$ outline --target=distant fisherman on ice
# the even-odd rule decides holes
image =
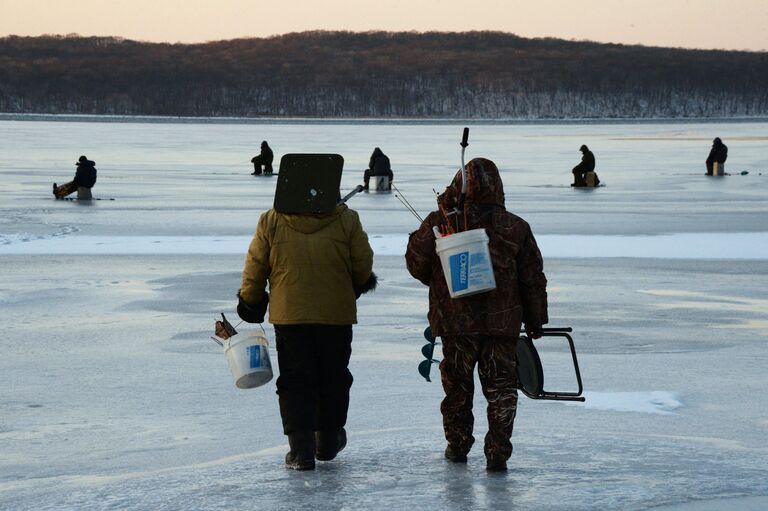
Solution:
[[[266,141],[262,141],[260,154],[252,158],[251,161],[254,166],[254,171],[251,175],[261,175],[263,166],[263,175],[270,175],[273,173],[273,169],[272,165],[274,156],[272,150]]]
[[[571,170],[574,176],[574,182],[570,186],[577,187],[595,187],[599,185],[599,180],[595,171],[595,156],[586,145],[582,145],[579,150],[582,152],[582,161],[575,167]]]
[[[719,137],[716,137],[713,141],[712,147],[708,157],[706,160],[706,174],[710,176],[720,176],[724,175],[724,164],[727,158],[728,152],[727,146],[723,143]]]
[[[386,190],[390,190],[393,179],[393,173],[391,169],[390,159],[383,152],[379,147],[376,147],[373,152],[370,158],[368,168],[364,173],[364,191],[368,193],[370,178],[374,176],[383,176],[388,178],[388,181],[386,185]]]
[[[95,162],[87,159],[85,155],[81,156],[76,164],[77,167],[75,176],[73,180],[60,186],[53,182],[53,193],[56,199],[62,199],[75,192],[78,192],[78,198],[91,199],[91,188],[95,185],[97,177],[97,170],[95,167]]]

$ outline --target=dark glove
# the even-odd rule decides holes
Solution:
[[[238,298],[237,315],[244,321],[250,323],[263,323],[269,301],[269,294],[265,291],[263,300],[256,304],[249,304],[244,301],[238,292]]]
[[[356,299],[357,299],[363,294],[367,293],[376,289],[378,280],[375,273],[371,272],[370,276],[363,284],[359,285],[353,285],[353,287]]]
[[[526,324],[525,327],[525,331],[527,336],[532,339],[537,339],[541,338],[543,333],[541,325],[532,325],[530,326]]]

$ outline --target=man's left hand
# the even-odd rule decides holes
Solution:
[[[542,337],[542,327],[539,325],[531,326],[525,325],[525,331],[527,336],[532,339],[538,339]]]

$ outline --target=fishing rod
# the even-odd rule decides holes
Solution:
[[[423,220],[416,210],[411,204],[403,195],[401,191],[392,183],[390,183],[391,187],[395,189],[396,193],[395,196],[421,223]]]

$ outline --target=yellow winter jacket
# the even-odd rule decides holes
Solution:
[[[240,296],[247,304],[259,304],[262,300],[267,281],[269,281],[269,322],[273,324],[300,324],[304,323],[342,325],[356,323],[356,301],[353,285],[361,285],[371,276],[373,253],[356,212],[341,204],[330,214],[284,214],[271,209],[261,215],[245,261]]]

